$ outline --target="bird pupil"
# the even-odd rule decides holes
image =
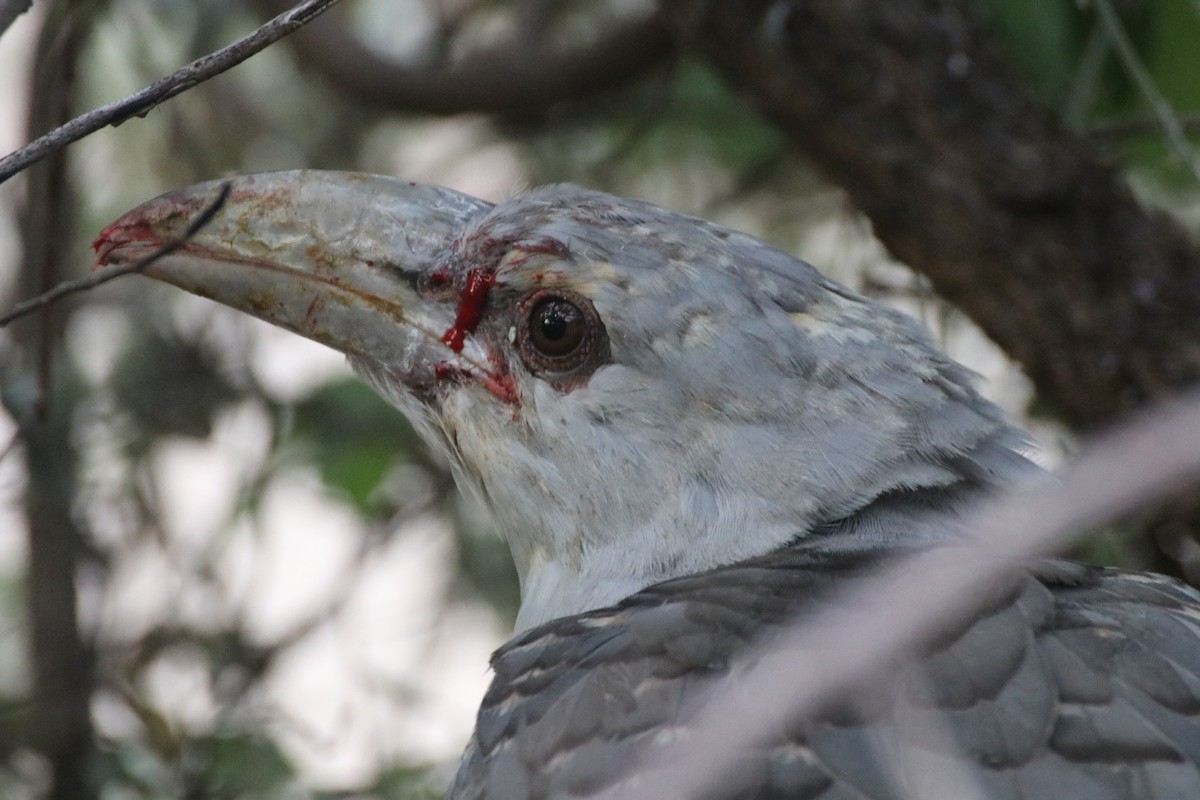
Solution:
[[[556,304],[547,309],[542,321],[542,335],[547,339],[553,341],[561,340],[566,334],[570,321],[564,313],[561,304]]]

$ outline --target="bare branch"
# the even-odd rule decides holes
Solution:
[[[19,16],[29,10],[32,6],[32,0],[0,0],[0,37],[12,25]]]
[[[196,60],[172,74],[125,98],[82,115],[53,130],[0,160],[0,183],[52,153],[106,126],[116,126],[134,116],[143,116],[166,100],[220,74],[302,27],[342,0],[306,0],[262,26],[248,36],[227,47]]]
[[[574,50],[557,50],[516,39],[504,46],[473,54],[454,64],[406,64],[382,56],[363,45],[350,31],[330,20],[290,41],[290,45],[330,83],[359,100],[398,110],[442,114],[476,111],[513,115],[539,111],[559,101],[601,93],[627,84],[641,76],[674,52],[657,13],[644,17],[611,23],[591,45]],[[272,12],[287,0],[257,0],[260,7]],[[527,10],[532,16],[542,12],[536,8]]]
[[[224,183],[214,201],[191,222],[182,236],[164,245],[146,257],[132,264],[104,270],[83,279],[62,282],[47,292],[18,304],[9,311],[0,315],[0,327],[4,327],[15,320],[55,302],[71,294],[88,290],[117,278],[140,272],[152,264],[176,251],[208,224],[226,202],[231,189],[231,183]]]
[[[629,798],[696,795],[752,746],[833,696],[845,697],[876,673],[879,665],[894,663],[925,643],[948,618],[972,612],[971,602],[981,585],[992,585],[1019,567],[1023,560],[1058,550],[1088,528],[1166,498],[1200,479],[1200,396],[1193,395],[1186,401],[1159,407],[1099,440],[1054,480],[1006,493],[982,504],[966,521],[974,537],[961,548],[939,548],[903,560],[861,590],[845,593],[832,609],[811,617],[768,647],[746,659],[747,669],[739,672],[736,692],[716,693],[690,724],[692,735],[662,753],[662,765],[642,773],[649,778]],[[874,609],[869,618],[857,610]]]

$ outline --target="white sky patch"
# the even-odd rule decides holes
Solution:
[[[455,758],[467,739],[490,676],[486,668],[489,653],[506,635],[492,613],[459,608],[441,611],[441,594],[453,556],[443,525],[425,520],[404,528],[371,560],[343,600],[339,610],[274,666],[266,685],[270,715],[281,721],[278,731],[287,749],[304,765],[311,781],[319,786],[361,785],[381,765],[395,761],[443,761]]]

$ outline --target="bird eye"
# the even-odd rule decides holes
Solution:
[[[532,372],[546,377],[565,376],[578,377],[579,367],[590,364],[593,368],[607,359],[609,354],[607,336],[604,326],[591,303],[585,298],[575,293],[564,290],[539,290],[521,299],[516,310],[516,345],[521,359]]]
[[[568,356],[584,342],[586,333],[586,325],[582,311],[573,303],[562,298],[548,297],[538,302],[531,311],[529,321],[529,342],[543,355],[553,358],[562,358]]]

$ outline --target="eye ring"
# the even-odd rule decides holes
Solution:
[[[586,364],[608,358],[607,334],[598,314],[588,299],[568,290],[543,289],[531,293],[519,301],[515,310],[516,344],[521,360],[535,374],[561,375],[571,373]]]

